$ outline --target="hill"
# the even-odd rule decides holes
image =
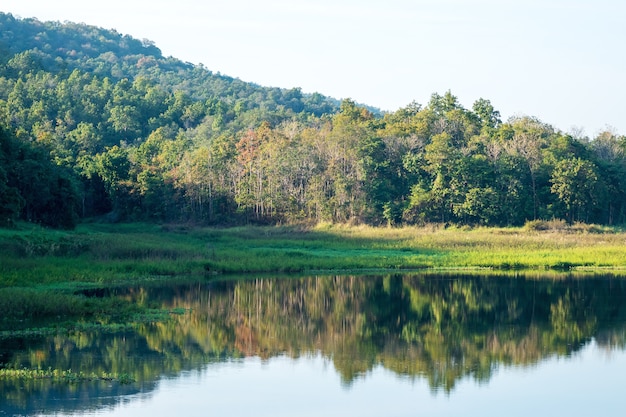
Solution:
[[[134,80],[138,78],[147,78],[168,92],[181,91],[194,100],[206,100],[218,97],[229,106],[238,105],[240,110],[264,109],[268,111],[303,112],[319,116],[338,111],[339,101],[316,94],[304,94],[298,89],[267,88],[226,76],[214,73],[204,67],[186,63],[171,57],[164,57],[159,49],[149,40],[138,40],[117,32],[83,24],[51,22],[41,22],[35,19],[16,19],[12,15],[0,13],[0,58],[0,64],[7,64],[11,61],[10,68],[14,71],[31,71],[37,68],[53,73],[70,72],[76,69],[103,78],[109,78],[114,82],[124,79]]]
[[[470,110],[463,107],[452,93],[434,94],[425,106],[414,102],[394,113],[383,114],[349,100],[339,101],[316,94],[303,94],[300,89],[267,88],[211,72],[206,68],[164,56],[153,43],[89,25],[18,19],[9,14],[0,14],[0,209],[2,225],[24,220],[57,227],[71,227],[84,218],[213,224],[316,222],[322,221],[379,224],[416,224],[430,222],[478,225],[518,225],[533,219],[558,219],[613,224],[626,222],[626,137],[605,131],[592,140],[572,137],[533,117],[519,117],[504,122],[488,100],[478,99]]]

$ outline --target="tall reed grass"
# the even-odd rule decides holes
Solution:
[[[275,227],[191,228],[179,226],[164,227],[150,224],[133,224],[111,225],[86,224],[71,232],[61,232],[42,229],[0,230],[0,287],[54,286],[60,283],[73,283],[77,285],[105,285],[147,279],[162,279],[192,275],[211,276],[224,273],[332,271],[475,268],[548,270],[595,269],[612,269],[618,272],[626,268],[626,234],[621,230],[594,226],[533,223],[521,228],[479,228],[473,229],[447,228],[441,225],[421,227],[387,228],[322,224],[314,227],[282,226]]]

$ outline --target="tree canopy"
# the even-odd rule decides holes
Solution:
[[[179,221],[216,224],[328,221],[394,225],[433,222],[478,225],[519,225],[529,220],[557,218],[606,224],[623,224],[626,219],[626,137],[608,130],[591,139],[571,136],[534,117],[517,117],[504,121],[489,100],[480,98],[467,110],[451,92],[434,93],[426,105],[415,103],[386,114],[348,99],[340,102],[317,93],[307,95],[299,89],[266,88],[211,72],[205,68],[164,57],[154,43],[83,24],[43,22],[0,13],[0,119],[2,147],[0,154],[0,213],[3,225],[21,219],[58,227],[72,227],[81,217],[104,216],[118,220]]]

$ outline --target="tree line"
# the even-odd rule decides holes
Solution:
[[[552,218],[603,224],[623,224],[626,219],[626,138],[608,129],[591,139],[565,133],[534,117],[514,117],[504,122],[489,100],[478,99],[469,110],[450,92],[433,94],[426,105],[414,103],[386,115],[347,99],[339,103],[318,94],[304,94],[298,89],[267,89],[217,75],[204,68],[162,57],[153,44],[84,25],[43,23],[0,15],[3,32],[0,42],[0,122],[2,128],[0,158],[0,212],[4,225],[22,219],[59,227],[71,227],[81,218],[106,215],[110,220],[138,220],[224,224],[328,221],[392,225],[439,223],[500,226],[520,225],[530,220]]]

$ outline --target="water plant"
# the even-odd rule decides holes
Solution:
[[[113,381],[122,384],[129,384],[135,382],[134,378],[129,374],[125,373],[121,374],[101,373],[102,374],[90,373],[86,373],[81,371],[75,372],[70,369],[66,370],[50,369],[9,368],[0,368],[0,379],[13,379],[30,380],[45,379],[58,382],[75,383],[90,381]]]

